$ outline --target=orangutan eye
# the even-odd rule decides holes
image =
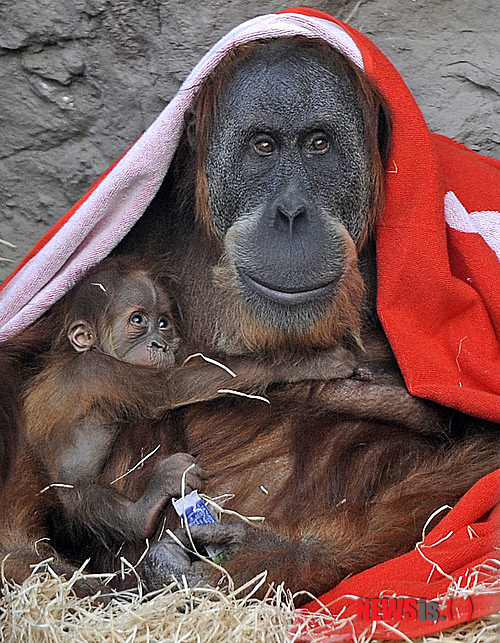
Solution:
[[[319,154],[327,152],[330,146],[329,140],[324,134],[320,133],[316,133],[309,141],[309,151],[313,153],[319,153]]]
[[[143,313],[139,312],[134,312],[130,317],[128,322],[135,326],[144,327],[148,325],[148,320],[147,316]]]
[[[161,317],[158,322],[158,325],[159,329],[164,330],[170,329],[172,325],[171,324],[170,320],[166,317]]]
[[[257,136],[252,142],[254,148],[257,153],[261,156],[270,156],[274,152],[275,148],[275,144],[273,140],[269,137],[265,136]]]

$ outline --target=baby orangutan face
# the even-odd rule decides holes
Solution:
[[[161,369],[173,366],[175,361],[175,352],[180,342],[172,321],[172,305],[168,294],[143,271],[136,271],[122,275],[119,280],[110,270],[91,276],[81,287],[82,293],[77,293],[75,309],[84,309],[88,314],[83,318],[74,319],[69,325],[68,338],[73,348],[79,352],[84,352],[92,348],[122,361],[137,365],[155,367]]]

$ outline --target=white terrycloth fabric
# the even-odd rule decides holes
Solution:
[[[220,40],[194,68],[173,99],[153,123],[62,227],[22,268],[5,286],[0,293],[0,341],[11,336],[34,321],[69,289],[87,269],[108,255],[142,215],[158,190],[167,171],[182,133],[184,113],[191,105],[198,88],[229,50],[238,45],[257,39],[299,35],[307,37],[320,37],[350,58],[363,69],[363,61],[359,48],[343,28],[331,21],[289,13],[279,15],[271,14],[255,18],[235,28]]]
[[[473,233],[479,234],[494,251],[500,261],[500,213],[497,211],[480,211],[468,212],[453,192],[451,191],[445,195],[445,219],[448,225],[455,230],[462,232]]]

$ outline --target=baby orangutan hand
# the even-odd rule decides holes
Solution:
[[[133,513],[140,524],[141,537],[147,538],[153,533],[159,513],[166,503],[173,497],[181,497],[183,490],[186,494],[195,489],[202,490],[205,475],[203,470],[195,464],[195,458],[187,453],[179,452],[159,461],[154,468],[151,479],[143,495],[133,506]],[[185,471],[185,488],[182,490],[182,478]]]
[[[276,555],[280,560],[285,552],[293,559],[297,544],[291,539],[265,527],[258,527],[242,522],[228,521],[194,526],[190,528],[191,537],[197,551],[204,556],[206,546],[213,545],[222,550],[222,564],[232,578],[237,588],[263,571],[276,566]],[[146,584],[150,590],[160,589],[174,577],[178,579],[184,576],[190,586],[201,586],[205,585],[216,586],[223,577],[223,572],[214,565],[202,559],[197,554],[192,552],[192,545],[188,534],[183,530],[179,530],[175,533],[179,540],[190,552],[183,548],[168,536],[152,546],[143,562],[142,571]]]

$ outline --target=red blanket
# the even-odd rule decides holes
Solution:
[[[351,58],[379,86],[390,107],[393,120],[393,147],[387,175],[387,205],[378,227],[378,312],[411,393],[483,418],[500,422],[500,263],[500,162],[483,157],[448,139],[431,134],[407,86],[387,58],[363,35],[325,14],[308,9],[296,8],[284,13],[258,17],[234,29],[210,50],[195,68],[170,104],[136,143],[42,239],[0,290],[0,340],[27,326],[64,294],[86,269],[108,255],[145,210],[163,180],[183,129],[183,115],[203,80],[228,50],[249,40],[296,35],[321,38]],[[353,617],[341,636],[330,627],[326,640],[345,640],[346,633],[360,632],[367,624],[354,618],[359,607],[360,617],[378,620],[377,612],[388,617],[389,604],[369,606],[339,598],[347,593],[366,599],[392,596],[441,601],[446,593],[456,596],[436,621],[417,619],[433,605],[390,604],[397,611],[403,609],[399,629],[412,637],[498,610],[497,542],[498,518],[499,473],[479,482],[413,552],[350,578],[320,600],[332,605],[332,612],[345,605],[343,616]],[[376,628],[388,639],[393,622]],[[471,601],[463,599],[474,584],[478,584]]]

